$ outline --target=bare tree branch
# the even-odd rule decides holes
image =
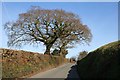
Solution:
[[[37,6],[38,7],[33,6],[35,7],[30,8],[27,12],[19,14],[19,18],[14,22],[8,22],[4,25],[4,29],[5,29],[8,36],[9,41],[8,42],[8,46],[13,46],[22,45],[28,43],[38,43],[38,45],[41,41],[46,47],[45,55],[46,54],[50,54],[50,50],[52,46],[57,47],[64,47],[64,48],[68,46],[68,45],[74,46],[72,45],[78,42],[84,42],[89,43],[91,41],[92,35],[87,25],[83,25],[80,20],[78,15],[75,14],[71,12],[67,12],[63,10],[53,10],[41,9],[41,8]]]

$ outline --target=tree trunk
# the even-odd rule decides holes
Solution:
[[[50,50],[52,46],[58,37],[56,37],[51,41],[49,42],[51,43],[46,43],[46,50],[44,54],[46,54],[50,55]]]
[[[46,50],[44,54],[46,54],[50,55],[50,47],[51,49],[52,45],[46,45]]]

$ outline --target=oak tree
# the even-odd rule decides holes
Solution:
[[[17,20],[13,22],[7,22],[4,26],[5,29],[7,33],[8,37],[8,46],[21,46],[27,44],[38,44],[42,42],[46,46],[46,50],[44,54],[50,54],[50,50],[52,46],[56,43],[60,44],[60,42],[64,42],[61,44],[64,44],[64,47],[69,44],[72,43],[82,41],[90,42],[92,36],[90,31],[87,26],[82,24],[80,20],[79,16],[71,12],[67,12],[63,10],[54,9],[54,10],[43,9],[37,6],[32,6],[27,12],[19,14],[19,16]]]

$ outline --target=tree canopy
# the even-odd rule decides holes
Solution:
[[[72,43],[72,47],[76,42],[83,42],[88,43],[91,41],[92,35],[90,29],[86,26],[88,25],[83,25],[80,20],[79,16],[71,12],[67,12],[61,9],[62,10],[56,9],[53,10],[43,9],[37,6],[32,6],[27,12],[19,14],[19,16],[17,20],[13,22],[7,22],[4,26],[5,29],[7,33],[8,37],[8,46],[21,46],[27,44],[34,44],[32,45],[38,44],[42,42],[46,47],[45,55],[46,54],[50,54],[50,50],[52,46],[57,46],[61,47],[62,46],[66,47],[71,45]]]

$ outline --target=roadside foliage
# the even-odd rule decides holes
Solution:
[[[39,72],[41,72],[49,69],[52,68],[56,67],[60,65],[69,61],[69,60],[59,56],[55,56],[45,55],[37,53],[30,52],[24,51],[20,50],[22,51],[15,50],[5,49],[1,49],[0,50],[2,50],[2,78],[17,78],[24,77],[24,78],[31,75],[32,74]]]

